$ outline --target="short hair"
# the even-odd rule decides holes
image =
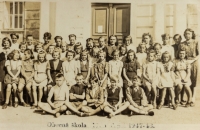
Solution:
[[[119,48],[119,52],[120,50],[121,51],[122,48],[125,48],[125,54],[127,54],[127,50],[128,52],[127,47],[127,46],[123,44],[123,46],[122,44]],[[120,56],[121,56],[121,52],[120,52]]]
[[[72,53],[74,58],[75,56],[75,51],[72,50],[68,50],[66,53],[66,58],[68,54],[68,53]]]
[[[134,60],[136,58],[136,54],[134,50],[131,49],[127,52],[126,61],[130,61],[128,58],[128,54],[131,53],[133,53],[134,57]]]
[[[140,42],[137,48],[137,52],[140,52],[141,51],[141,47],[144,45],[146,49],[145,50],[145,54],[147,52],[147,48],[145,43],[143,41],[141,44]]]
[[[120,51],[117,49],[112,52],[112,56],[114,56],[115,53],[118,53],[120,56]]]
[[[31,59],[34,59],[34,55],[32,50],[31,49],[27,49],[23,52],[25,53],[26,52],[30,54],[31,55]]]
[[[80,47],[82,52],[83,49],[83,47],[81,43],[81,42],[77,42],[74,46],[74,50],[75,50]]]
[[[104,54],[105,59],[106,57],[106,53],[102,50],[100,50],[97,55],[98,59],[100,55],[100,54]]]
[[[149,52],[147,54],[147,56],[151,54],[151,53],[155,53],[154,54],[155,57],[156,53],[154,49],[153,49],[149,50]]]
[[[129,34],[128,36],[125,36],[123,40],[123,42],[124,44],[127,38],[130,39],[130,43],[132,43],[132,38]]]
[[[46,37],[49,39],[51,39],[51,35],[52,36],[50,32],[45,32],[43,36],[43,38]]]
[[[26,39],[29,37],[33,37],[33,35],[28,35],[27,34]]]
[[[76,80],[77,78],[78,77],[83,77],[82,73],[78,73],[75,78]]]
[[[173,38],[174,41],[177,36],[178,36],[181,42],[182,40],[182,38],[180,34],[175,34]]]
[[[106,42],[106,38],[102,36],[98,38],[98,41],[100,41],[100,39],[104,39],[104,42]]]
[[[43,44],[39,42],[37,42],[34,47],[34,52],[36,52],[36,47],[39,46],[43,47]]]
[[[19,44],[19,48],[21,48],[21,46],[25,45],[27,49],[27,45],[26,42],[22,42]]]
[[[153,47],[154,51],[156,46],[160,46],[160,49],[162,49],[162,45],[159,43],[155,43]]]
[[[49,49],[50,47],[54,47],[55,50],[55,45],[50,45],[49,47],[48,45],[48,49],[45,51],[49,52]]]
[[[8,57],[7,55],[8,60],[13,60],[13,58],[16,52],[17,53],[20,55],[20,54],[21,53],[17,50],[14,50],[8,54]],[[19,59],[17,60],[21,60],[21,57],[19,55]]]
[[[98,82],[98,78],[95,76],[91,78],[90,78],[89,82],[91,83],[93,80],[96,84]]]
[[[185,46],[181,46],[179,50],[178,51],[176,59],[180,59],[179,54],[181,51],[185,51],[185,59],[189,59],[188,58],[187,50]]]
[[[80,61],[82,59],[82,55],[85,54],[87,55],[87,61],[89,61],[89,54],[87,50],[86,49],[82,51],[80,55]]]
[[[70,40],[71,37],[75,37],[76,40],[76,35],[75,34],[71,34],[68,36]]]
[[[89,38],[85,40],[87,41],[86,42],[92,41],[93,42],[94,41],[93,38]]]
[[[188,31],[192,32],[192,39],[195,39],[196,37],[195,33],[192,29],[188,28],[184,31],[184,37],[186,37],[186,32]]]
[[[39,51],[37,56],[37,60],[39,59],[39,55],[44,55],[44,62],[46,62],[47,61],[46,56],[46,54],[44,50],[40,50],[42,51]],[[39,62],[40,61],[38,61],[38,62]]]
[[[61,73],[57,73],[55,76],[55,78],[61,78],[65,76]]]
[[[170,62],[172,58],[171,57],[170,53],[167,51],[163,52],[165,53],[162,53],[161,59],[163,63],[164,61],[164,55],[169,55],[169,60]]]
[[[10,36],[12,40],[12,36],[16,36],[17,38],[18,39],[19,39],[19,35],[15,33],[11,33]]]
[[[169,37],[170,40],[171,36],[167,33],[161,35],[162,39],[162,40],[166,38],[167,37]]]
[[[56,41],[57,39],[61,39],[62,42],[63,38],[60,36],[55,36],[54,40]]]
[[[150,40],[150,44],[153,44],[153,39],[150,33],[143,33],[142,38],[142,42],[144,42],[144,40],[145,36],[149,36]]]
[[[54,50],[52,54],[53,57],[54,53],[59,53],[59,59],[61,56],[60,48],[56,47],[55,49],[54,47]]]
[[[11,41],[8,37],[4,37],[2,40],[2,47],[4,47],[4,42],[8,41],[10,45],[10,48],[12,46],[12,42]]]
[[[115,37],[116,39],[115,47],[116,46],[118,46],[118,39],[116,35],[112,35],[109,37],[108,44],[110,44],[110,41],[111,37]]]

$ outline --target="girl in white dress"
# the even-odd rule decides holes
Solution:
[[[160,103],[158,106],[158,109],[162,109],[161,108],[164,103],[164,101],[166,94],[166,90],[170,91],[169,92],[170,97],[171,95],[172,106],[175,111],[177,107],[175,104],[174,99],[175,98],[174,87],[173,88],[175,81],[175,80],[173,64],[171,61],[171,55],[167,51],[163,53],[161,59],[162,61],[160,69],[161,68],[160,84],[160,88],[162,88],[161,102]]]

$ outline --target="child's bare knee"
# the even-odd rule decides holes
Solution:
[[[68,108],[66,107],[68,106],[65,105],[61,106],[60,110],[61,108],[61,111],[64,111]]]
[[[87,105],[87,101],[85,100],[83,100],[82,105]]]

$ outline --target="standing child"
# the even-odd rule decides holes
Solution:
[[[109,38],[107,49],[106,56],[106,61],[108,62],[113,59],[112,54],[113,51],[117,49],[118,43],[118,41],[117,36],[113,35],[112,34]]]
[[[86,49],[89,53],[89,54],[92,58],[93,54],[92,55],[93,51],[92,53],[93,49],[93,45],[94,43],[92,38],[88,38],[86,41]]]
[[[130,104],[128,108],[130,110],[131,110],[130,116],[133,115],[133,111],[134,112],[138,114],[144,115],[148,115],[153,116],[154,114],[154,112],[150,110],[154,108],[153,107],[150,103],[149,105],[145,94],[143,89],[139,86],[141,86],[141,81],[139,77],[137,76],[135,76],[132,80],[132,85],[129,87],[128,87],[126,91],[127,99]]]
[[[17,86],[19,82],[19,78],[21,67],[21,65],[20,54],[18,50],[14,50],[8,55],[8,59],[5,63],[6,68],[8,73],[6,75],[4,79],[4,83],[7,85],[6,94],[6,99],[5,103],[2,107],[2,109],[6,109],[9,102],[10,95],[13,89],[14,97],[14,106],[15,108],[18,107],[17,89]],[[21,102],[24,99],[20,99]]]
[[[37,57],[38,57],[38,53],[42,50],[42,44],[38,42],[35,46],[34,53],[33,51],[34,57],[35,59],[33,60],[38,60]]]
[[[74,46],[76,43],[76,35],[72,34],[71,34],[67,37],[69,37],[70,44],[67,45],[67,50],[73,50],[74,52]]]
[[[41,101],[43,94],[43,88],[46,87],[48,81],[47,78],[47,74],[50,72],[46,73],[48,72],[50,68],[49,62],[46,59],[46,55],[45,51],[41,50],[42,51],[39,51],[37,59],[38,59],[34,64],[34,71],[35,69],[33,84],[32,82],[33,93],[34,103],[32,107],[33,110],[36,106],[38,106],[39,103],[41,103]],[[37,100],[37,87],[38,85],[39,93],[39,99]],[[49,74],[48,76],[49,77],[50,77]]]
[[[111,86],[106,88],[105,91],[105,97],[104,106],[105,104],[104,111],[107,113],[109,113],[109,116],[107,117],[111,118],[117,114],[123,111],[130,105],[129,102],[126,102],[122,103],[123,94],[122,92],[122,88],[117,86],[118,80],[117,74],[116,76],[113,76],[110,78]]]
[[[32,94],[31,89],[32,84],[34,75],[34,62],[33,60],[34,58],[32,50],[28,49],[24,51],[24,60],[22,61],[21,76],[20,81],[19,79],[19,84],[18,88],[19,96],[21,100],[22,105],[26,107],[31,106],[33,102],[33,98]],[[26,104],[23,99],[23,89],[25,85],[27,91],[30,98],[30,105]]]
[[[179,34],[175,34],[173,38],[174,42],[175,42],[172,46],[174,49],[174,57],[177,57],[178,47],[181,43],[182,39],[181,35]]]
[[[43,43],[43,48],[46,52],[47,51],[49,47],[52,43],[50,43],[51,37],[51,33],[47,32],[45,32],[43,36],[44,44]]]
[[[132,84],[132,79],[136,76],[138,75],[141,76],[140,71],[140,65],[138,61],[136,59],[136,55],[134,51],[133,50],[129,50],[127,53],[126,60],[126,62],[124,62],[123,71],[124,80],[123,85],[123,91],[125,101],[126,99],[126,90],[128,87],[129,86],[133,85]]]
[[[191,66],[189,62],[187,60],[186,52],[187,52],[185,47],[181,47],[183,48],[179,48],[181,49],[179,50],[177,59],[174,62],[174,67],[176,76],[178,77],[177,82],[178,85],[175,88],[175,93],[176,95],[175,100],[178,105],[179,101],[179,95],[183,87],[184,87],[185,91],[187,95],[187,102],[185,106],[188,107],[190,106],[194,106],[194,103],[192,101],[192,93],[190,88],[191,82],[190,75],[191,77]]]
[[[99,46],[100,46],[98,42],[94,42],[92,53],[93,53],[92,56],[93,58],[97,58],[98,53],[100,50]]]
[[[161,62],[162,51],[161,53],[162,45],[159,43],[155,43],[154,46],[154,50],[156,54],[155,53],[156,59],[155,60],[159,62]]]
[[[162,60],[161,67],[161,85],[160,87],[162,88],[161,92],[162,90],[161,101],[159,105],[158,104],[158,109],[161,109],[162,105],[163,107],[165,96],[166,96],[166,92],[167,90],[169,91],[169,95],[171,96],[172,105],[174,110],[176,110],[177,107],[174,102],[175,95],[174,91],[173,87],[174,89],[175,78],[174,74],[173,63],[171,61],[171,55],[167,51],[163,53],[161,59]]]
[[[31,49],[33,51],[34,50],[33,37],[32,35],[27,35],[26,37],[27,49]]]
[[[169,34],[164,34],[161,36],[162,38],[163,43],[161,52],[164,53],[162,52],[168,51],[170,54],[173,61],[174,59],[174,49],[170,44],[170,38],[171,38]]]
[[[67,50],[66,56],[67,60],[62,63],[62,67],[64,76],[68,86],[69,86],[69,90],[70,89],[72,85],[76,84],[76,82],[75,78],[78,73],[80,69],[81,68],[77,68],[80,67],[80,62],[78,65],[77,61],[74,60],[75,54],[75,52],[71,50],[69,50],[68,52]]]
[[[106,43],[106,39],[103,37],[99,37],[98,41],[99,43],[100,49],[104,51],[105,52],[107,52]]]
[[[127,49],[126,45],[121,45],[119,48],[120,53],[119,60],[122,60],[120,61],[125,62],[126,61]]]
[[[24,52],[27,48],[27,44],[25,42],[21,42],[19,46],[20,52],[20,57],[22,61],[25,60]]]
[[[94,64],[94,73],[98,80],[99,84],[99,86],[103,88],[104,89],[106,89],[107,85],[107,78],[109,69],[108,64],[105,59],[106,54],[104,53],[106,52],[100,51],[99,51],[98,55],[98,59],[97,63]]]
[[[131,49],[135,51],[133,52],[136,52],[136,48],[134,44],[132,42],[132,37],[129,35],[124,37],[124,42],[127,47],[127,51]]]
[[[154,45],[152,36],[148,33],[144,33],[142,36],[142,43],[145,43],[147,50],[147,54],[152,48],[153,50],[153,47]]]
[[[8,37],[4,37],[6,38],[3,38],[2,43],[2,48],[0,48],[0,80],[1,88],[2,100],[4,103],[5,99],[5,95],[4,97],[5,93],[5,86],[4,79],[6,72],[5,62],[6,62],[8,54],[12,51],[11,50],[10,48],[12,43],[11,42],[9,38]]]
[[[117,75],[119,79],[118,80],[119,82],[118,87],[122,87],[123,85],[122,77],[121,74],[122,74],[123,62],[119,60],[119,52],[120,54],[119,50],[114,50],[112,54],[113,60],[110,60],[108,64],[109,64],[109,76],[112,77],[113,75]]]
[[[63,42],[60,44],[62,45],[56,48],[61,48],[61,54],[60,58],[63,62],[64,61],[66,60],[67,46],[65,42]]]
[[[11,49],[13,50],[16,49],[14,50],[19,50],[19,43],[17,43],[18,38],[19,40],[19,35],[15,33],[11,33],[10,36],[12,40],[12,44]]]
[[[158,82],[160,74],[160,67],[159,62],[155,61],[155,52],[154,50],[150,50],[148,54],[147,55],[147,61],[144,65],[143,63],[143,75],[142,73],[143,79],[143,85],[145,86],[146,92],[145,91],[148,100],[153,106],[155,110],[157,107],[156,102],[157,90]]]
[[[55,48],[55,46],[53,45],[49,45],[49,47],[47,49],[46,59],[48,60],[52,60],[53,59],[52,55]]]
[[[78,41],[74,47],[75,53],[76,53],[74,59],[76,60],[80,60],[80,56],[83,49],[83,47],[81,43],[79,42]]]
[[[63,38],[61,36],[57,36],[54,38],[55,44],[52,45],[55,45],[57,47],[61,47],[61,46],[63,42],[62,43]],[[66,46],[66,43],[65,44]]]
[[[147,49],[145,43],[140,43],[138,46],[138,52],[136,54],[137,60],[139,63],[141,67],[142,67],[142,66],[146,61],[147,55],[146,51],[147,53]],[[140,69],[141,71],[141,75],[142,73],[142,68]]]

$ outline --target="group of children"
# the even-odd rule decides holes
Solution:
[[[43,35],[44,43],[38,42],[33,42],[33,35],[27,35],[26,41],[19,44],[17,42],[19,36],[14,33],[10,35],[11,40],[7,37],[3,38],[2,43],[2,47],[0,51],[0,79],[4,103],[1,109],[6,109],[8,105],[18,107],[20,101],[22,106],[41,109],[45,112],[53,114],[57,117],[64,113],[68,115],[72,114],[76,114],[80,116],[90,116],[103,111],[108,114],[110,118],[128,109],[129,115],[137,114],[150,115],[154,115],[153,109],[161,109],[164,103],[176,110],[179,103],[187,107],[194,106],[196,93],[195,89],[197,80],[198,67],[197,62],[199,55],[198,44],[195,40],[195,32],[191,29],[186,29],[184,33],[185,41],[181,42],[181,35],[177,34],[173,37],[175,44],[171,46],[169,34],[162,34],[163,44],[153,42],[152,36],[148,33],[142,34],[142,42],[136,47],[132,42],[131,36],[125,36],[122,44],[118,43],[117,36],[113,35],[110,36],[107,43],[105,37],[100,37],[96,43],[91,37],[86,40],[86,48],[84,48],[80,42],[76,42],[76,35],[73,34],[69,35],[69,44],[66,43],[61,36],[54,37],[55,43],[51,43],[51,33],[47,32]],[[31,101],[25,103],[23,94],[25,89]],[[183,100],[185,92],[187,96],[187,101]],[[47,103],[42,102],[42,98],[46,99]],[[14,101],[12,101],[10,97],[14,97]]]

